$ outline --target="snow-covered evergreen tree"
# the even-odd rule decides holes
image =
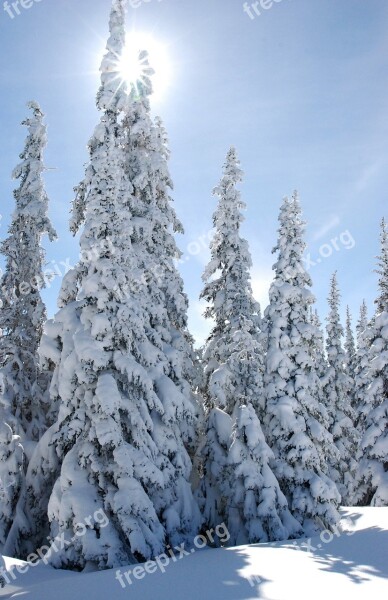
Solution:
[[[361,305],[360,310],[359,317],[356,328],[357,336],[357,349],[359,348],[360,344],[360,339],[363,333],[364,332],[368,325],[368,308],[365,299],[364,299]]]
[[[259,340],[260,310],[253,297],[250,280],[251,259],[247,243],[240,234],[244,204],[236,187],[243,177],[235,149],[231,148],[228,152],[221,181],[215,192],[219,200],[214,216],[215,235],[211,243],[211,260],[203,276],[205,287],[202,296],[209,304],[205,314],[216,322],[207,340],[203,356],[205,371],[204,393],[208,411],[205,443],[202,452],[204,463],[199,495],[206,526],[214,527],[221,522],[227,522],[231,544],[282,539],[297,534],[300,528],[289,512],[287,502],[269,465],[272,454],[265,441],[259,418],[264,409],[263,386],[263,349]]]
[[[363,453],[360,445],[366,429],[366,423],[370,408],[369,403],[364,402],[371,384],[371,375],[369,362],[370,358],[370,349],[373,337],[373,327],[375,316],[369,323],[367,306],[364,300],[360,308],[360,314],[357,326],[357,348],[355,374],[354,403],[354,408],[356,415],[356,426],[360,441],[357,454],[357,458],[359,465],[357,476],[354,500],[354,505],[369,505],[371,500],[370,479],[370,472],[364,469],[365,463],[362,461]]]
[[[157,556],[169,544],[173,545],[192,539],[199,524],[199,517],[189,483],[191,464],[182,433],[192,427],[195,411],[186,385],[177,385],[179,362],[172,354],[173,343],[166,341],[164,300],[159,289],[148,289],[149,261],[142,251],[153,229],[148,196],[136,196],[140,185],[147,187],[148,171],[144,169],[142,182],[129,178],[128,164],[141,163],[143,154],[130,145],[124,123],[128,109],[128,95],[117,70],[125,41],[125,0],[113,0],[110,22],[110,36],[102,67],[102,81],[96,104],[103,115],[90,142],[90,162],[73,207],[72,230],[76,231],[84,224],[80,240],[81,258],[75,268],[66,275],[59,298],[60,310],[46,328],[41,351],[43,357],[56,365],[50,395],[60,406],[58,419],[43,438],[32,460],[28,474],[29,494],[28,508],[35,521],[35,531],[28,532],[32,543],[36,542],[39,528],[44,532],[45,501],[40,496],[43,479],[51,493],[47,507],[52,537],[63,535],[69,545],[50,556],[53,565],[81,568],[90,563],[105,568]],[[105,528],[93,517],[98,510],[108,517]],[[84,523],[88,531],[81,537],[77,537],[77,523]]]
[[[345,344],[344,342],[345,358],[345,369],[348,379],[348,393],[350,405],[353,412],[352,417],[353,425],[357,428],[356,394],[355,381],[357,362],[357,353],[355,337],[353,332],[352,319],[349,306],[347,306],[346,311]]]
[[[339,452],[339,460],[329,460],[331,478],[336,482],[341,495],[343,504],[351,505],[353,500],[358,466],[355,460],[355,455],[359,439],[354,425],[355,417],[351,401],[351,392],[353,384],[353,380],[347,371],[346,355],[342,345],[342,339],[344,335],[344,330],[341,324],[339,311],[340,307],[340,295],[336,272],[331,280],[330,294],[328,299],[330,310],[327,320],[326,348],[329,366],[325,380],[324,391],[330,419],[329,431],[332,433],[334,442]]]
[[[311,307],[310,312],[310,322],[313,327],[315,327],[316,335],[312,342],[312,354],[316,371],[319,378],[319,382],[318,397],[320,402],[325,405],[324,392],[323,387],[328,368],[325,352],[324,333],[322,328],[322,324],[317,310]]]
[[[14,193],[16,206],[12,218],[8,237],[1,245],[1,251],[6,257],[5,271],[0,284],[0,424],[1,486],[0,500],[1,542],[9,555],[15,550],[14,530],[26,525],[26,519],[21,505],[24,501],[25,480],[25,467],[32,448],[47,427],[45,396],[48,379],[38,364],[38,348],[46,316],[45,309],[40,293],[45,284],[43,275],[44,253],[41,245],[42,237],[47,233],[52,241],[56,235],[47,215],[48,209],[48,198],[45,191],[42,176],[44,170],[43,155],[47,140],[43,114],[37,102],[30,102],[31,116],[21,123],[29,129],[24,149],[20,156],[21,162],[14,170],[13,177],[21,181]]]
[[[15,518],[15,514],[20,495],[24,482],[24,454],[23,449],[20,443],[20,437],[13,434],[10,426],[2,419],[0,422],[0,547],[3,548],[7,540],[10,529]]]
[[[365,430],[365,423],[366,415],[364,411],[367,408],[364,401],[366,391],[370,384],[369,357],[369,351],[371,343],[371,327],[369,327],[367,306],[364,300],[360,308],[360,314],[357,326],[357,347],[355,363],[354,384],[354,407],[356,414],[356,426],[361,438]]]
[[[268,347],[265,363],[266,407],[266,428],[269,444],[275,455],[273,467],[283,492],[287,499],[292,513],[307,531],[321,527],[332,527],[339,518],[337,510],[340,498],[336,485],[327,474],[327,461],[338,454],[328,429],[328,416],[324,406],[319,401],[319,379],[313,354],[315,340],[318,335],[317,328],[310,322],[310,308],[315,301],[310,289],[312,282],[303,265],[303,255],[305,248],[303,238],[304,226],[298,197],[296,192],[291,199],[285,198],[281,208],[279,220],[280,224],[278,242],[274,250],[279,255],[274,266],[275,279],[270,288],[270,303],[265,312],[265,324]]]
[[[345,361],[348,375],[352,380],[351,384],[352,390],[354,386],[354,382],[356,363],[356,345],[352,325],[352,318],[349,306],[347,306],[346,311],[346,318],[345,341],[344,347],[345,351]]]
[[[388,228],[383,218],[381,226],[381,253],[379,257],[379,266],[377,272],[379,276],[379,294],[376,301],[377,309],[375,317],[370,326],[369,373],[369,383],[364,400],[365,432],[361,441],[360,450],[363,497],[361,503],[376,506],[388,506]]]
[[[234,398],[230,396],[231,390],[225,393],[225,368],[220,370],[220,366],[225,364],[230,355],[230,347],[236,326],[244,316],[249,322],[254,321],[253,333],[257,336],[260,319],[260,308],[253,298],[250,280],[251,259],[247,241],[241,238],[240,229],[243,218],[242,211],[246,207],[236,186],[243,178],[235,148],[231,148],[228,153],[221,182],[212,192],[218,197],[218,204],[213,219],[215,234],[210,245],[211,259],[203,275],[205,286],[201,295],[208,303],[204,316],[214,320],[214,325],[202,351],[202,365],[204,373],[202,389],[206,410],[206,421],[201,453],[203,461],[203,476],[199,492],[201,509],[206,524],[213,526],[226,520],[226,501],[220,488],[224,488],[227,477],[226,468],[233,424],[231,418],[234,407]]]
[[[240,228],[244,218],[242,212],[246,207],[237,188],[238,183],[242,180],[242,173],[235,150],[232,146],[227,155],[223,176],[218,186],[214,189],[214,193],[219,199],[218,205],[213,217],[215,233],[210,245],[211,259],[203,275],[205,286],[200,297],[209,303],[204,316],[214,320],[214,325],[208,338],[203,356],[205,374],[204,391],[206,401],[210,407],[215,393],[209,389],[216,383],[210,384],[210,380],[217,369],[229,358],[230,352],[229,346],[243,316],[252,323],[251,334],[258,338],[260,323],[260,307],[253,297],[250,278],[250,269],[252,264],[247,241],[240,236]],[[229,406],[227,398],[222,405],[230,415],[233,410],[235,400],[231,397]]]
[[[317,310],[312,307],[310,309],[310,322],[312,326],[316,328],[317,336],[313,342],[314,346],[314,353],[317,371],[323,374],[325,373],[327,368],[327,364],[325,354],[324,333],[322,328],[322,324]]]
[[[227,488],[223,491],[226,502],[225,510],[230,538],[230,544],[235,545],[284,539],[301,535],[300,524],[291,516],[286,499],[280,489],[279,484],[269,464],[275,457],[266,442],[260,421],[254,407],[263,395],[262,366],[263,360],[261,347],[250,332],[251,323],[242,319],[239,327],[234,334],[230,349],[230,356],[224,365],[220,366],[218,373],[224,372],[226,389],[234,394],[235,404],[232,416],[233,429],[232,440],[228,455]]]
[[[52,241],[56,235],[47,215],[48,209],[48,200],[42,177],[44,169],[43,154],[47,140],[43,114],[37,102],[30,102],[28,106],[33,114],[22,123],[29,130],[23,152],[19,155],[22,162],[14,169],[13,178],[20,180],[20,186],[13,192],[16,204],[9,230],[9,236],[1,245],[1,251],[6,257],[5,271],[0,284],[0,299],[1,303],[0,320],[0,371],[2,378],[2,392],[0,398],[0,403],[8,409],[13,419],[11,425],[15,434],[20,435],[22,439],[37,440],[46,428],[45,415],[47,408],[42,406],[42,396],[45,391],[40,389],[40,372],[37,353],[45,319],[45,309],[40,292],[44,284],[43,270],[44,262],[44,254],[41,244],[42,237],[47,234]]]
[[[223,410],[214,405],[212,408],[208,407],[206,411],[203,437],[199,449],[199,458],[201,466],[201,478],[198,486],[197,495],[203,519],[204,529],[213,528],[227,520],[227,500],[229,493],[228,487],[230,478],[229,455],[233,425],[232,417]]]
[[[160,349],[165,361],[164,371],[174,385],[191,403],[184,402],[187,412],[184,419],[181,419],[182,435],[189,450],[192,454],[196,447],[196,432],[194,415],[198,412],[198,403],[192,392],[197,378],[193,340],[188,331],[187,324],[188,299],[183,290],[183,282],[175,264],[182,254],[177,247],[174,234],[183,232],[183,228],[174,210],[171,194],[173,186],[168,167],[169,153],[166,131],[159,116],[152,122],[149,97],[152,92],[152,86],[149,77],[153,72],[149,69],[147,55],[143,51],[139,58],[143,72],[142,81],[133,86],[128,102],[124,124],[126,136],[127,169],[133,188],[132,206],[134,229],[132,237],[133,245],[142,261],[141,266],[144,274],[142,282],[144,293],[148,294],[151,300],[146,306],[150,311],[152,327],[149,331],[151,342]]]
[[[381,253],[378,259],[378,267],[375,272],[379,275],[379,294],[376,300],[377,310],[377,314],[381,314],[387,310],[388,300],[388,225],[383,217],[380,228],[380,235]]]

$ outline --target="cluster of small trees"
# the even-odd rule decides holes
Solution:
[[[223,521],[228,524],[232,542],[242,543],[293,537],[324,526],[330,528],[338,521],[338,505],[388,505],[388,419],[387,388],[388,232],[384,220],[381,227],[380,290],[375,317],[368,323],[365,301],[361,307],[356,344],[348,308],[345,345],[342,341],[345,333],[340,321],[340,297],[336,273],[331,280],[325,346],[321,325],[314,307],[315,299],[310,290],[312,282],[304,267],[304,224],[297,194],[284,200],[280,211],[275,276],[269,292],[269,305],[261,318],[259,307],[253,298],[249,275],[251,263],[247,242],[240,237],[243,204],[236,187],[242,177],[235,151],[231,149],[227,157],[222,180],[214,192],[220,199],[214,217],[215,237],[211,244],[211,260],[204,274],[205,286],[202,296],[210,304],[205,315],[214,319],[214,326],[203,350],[202,359],[203,375],[201,392],[206,406],[206,427],[201,451],[203,476],[198,494],[202,513],[208,526]]]
[[[89,142],[90,156],[83,181],[76,187],[70,226],[72,233],[80,232],[80,260],[64,277],[54,318],[47,321],[41,294],[44,259],[41,243],[43,235],[57,236],[47,216],[48,202],[42,178],[46,131],[40,106],[31,102],[26,145],[13,176],[20,180],[9,235],[0,248],[7,261],[0,288],[0,542],[4,553],[25,558],[44,543],[60,536],[64,543],[50,554],[53,566],[81,569],[93,564],[102,569],[157,556],[168,546],[191,542],[200,529],[227,524],[231,544],[294,538],[337,523],[339,504],[388,505],[388,229],[382,222],[379,291],[375,316],[369,320],[363,303],[355,342],[348,312],[345,346],[339,312],[340,295],[335,274],[331,283],[326,346],[311,291],[312,282],[303,265],[304,224],[297,194],[284,200],[280,212],[275,275],[264,316],[253,296],[250,281],[251,259],[247,242],[239,235],[245,206],[236,187],[243,177],[234,147],[228,153],[221,181],[214,192],[218,198],[209,266],[205,269],[202,297],[209,303],[205,315],[215,323],[203,349],[197,353],[187,326],[187,299],[176,265],[180,255],[173,235],[183,230],[172,205],[166,134],[160,119],[150,117],[151,69],[142,53],[143,78],[129,89],[120,78],[119,64],[125,43],[125,0],[113,0],[108,44],[101,68],[101,85],[96,98],[101,118]],[[104,510],[109,525],[101,527],[87,516]],[[75,536],[79,522],[85,524],[85,535]]]

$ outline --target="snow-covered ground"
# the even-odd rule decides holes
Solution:
[[[248,600],[259,598],[270,600],[346,600],[384,600],[388,598],[388,508],[368,508],[343,509],[341,525],[334,536],[326,531],[319,537],[293,543],[285,542],[247,546],[225,549],[210,549],[198,550],[166,566],[163,574],[159,568],[155,572],[147,573],[144,569],[138,571],[139,580],[131,572],[127,577],[133,583],[127,584],[125,576],[126,568],[121,568],[121,578],[115,570],[80,574],[56,570],[44,565],[31,567],[23,574],[14,569],[15,580],[0,591],[0,598],[19,598],[25,600],[108,600],[130,598],[134,600],[196,600],[200,599],[219,600]],[[20,561],[4,558],[8,570],[14,565],[26,565]]]

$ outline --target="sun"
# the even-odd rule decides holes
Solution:
[[[149,59],[149,65],[155,72],[152,78],[154,100],[160,100],[165,94],[169,86],[171,79],[171,62],[168,54],[167,47],[158,41],[152,35],[136,32],[127,33],[127,40],[120,63],[120,77],[130,85],[134,85],[144,77],[146,67],[139,59],[139,52],[147,50]]]

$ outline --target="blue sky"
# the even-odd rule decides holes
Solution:
[[[152,0],[128,11],[128,28],[148,32],[167,45],[173,66],[173,76],[166,94],[152,105],[155,113],[161,115],[168,130],[172,153],[171,170],[175,185],[174,195],[177,212],[187,232],[178,242],[185,258],[181,268],[190,302],[190,327],[200,342],[207,331],[198,299],[203,269],[208,258],[207,237],[215,204],[211,191],[219,179],[224,158],[231,143],[236,146],[246,175],[241,191],[248,206],[243,234],[249,241],[254,262],[253,287],[264,308],[271,279],[278,211],[282,198],[298,188],[306,219],[312,278],[321,318],[325,317],[330,274],[337,269],[344,308],[348,302],[354,314],[365,297],[371,310],[376,292],[375,256],[379,252],[378,235],[380,218],[387,217],[388,129],[388,3],[384,0],[280,0],[252,20],[245,12],[240,0]],[[74,264],[77,258],[78,245],[68,232],[69,205],[88,156],[86,146],[98,118],[95,106],[99,63],[106,40],[110,0],[31,0],[31,7],[10,18],[0,2],[1,136],[3,150],[0,162],[1,200],[1,237],[5,236],[13,205],[11,172],[23,147],[25,131],[19,124],[26,115],[26,101],[38,99],[46,115],[50,135],[45,164],[52,169],[45,176],[52,220],[61,238],[57,243],[46,245],[48,262]],[[50,315],[54,314],[60,277],[44,293]]]

